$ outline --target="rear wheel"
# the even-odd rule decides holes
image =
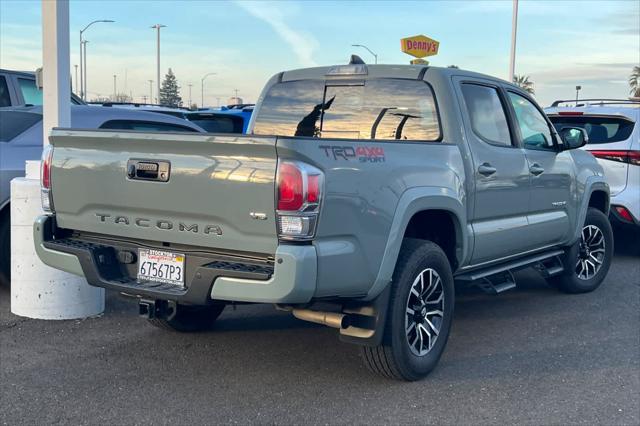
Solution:
[[[0,212],[0,286],[10,286],[10,273],[11,269],[10,254],[11,253],[10,246],[10,217],[9,208],[7,207],[4,212]]]
[[[450,265],[445,254],[439,246],[432,242],[405,238],[394,274],[383,343],[376,347],[361,347],[361,354],[366,366],[372,371],[385,377],[410,381],[421,379],[434,369],[442,354],[448,338],[453,315],[454,301],[454,283]]]
[[[147,319],[151,324],[159,328],[167,330],[183,332],[192,332],[209,330],[213,327],[215,322],[225,308],[225,304],[215,304],[204,306],[198,306],[182,305],[178,304],[176,308],[176,313],[170,319],[156,318]]]
[[[594,208],[589,208],[579,241],[567,250],[563,257],[564,271],[561,275],[550,279],[550,283],[566,293],[583,293],[595,290],[602,282],[606,276],[611,264],[614,246],[613,234],[610,223],[607,218],[601,211]]]

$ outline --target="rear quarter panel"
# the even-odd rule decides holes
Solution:
[[[279,158],[299,160],[314,165],[325,173],[325,196],[321,209],[315,245],[318,255],[318,282],[316,297],[358,297],[368,293],[378,276],[389,241],[398,236],[391,234],[393,218],[404,213],[397,210],[399,201],[409,189],[423,187],[438,187],[443,194],[451,194],[458,199],[464,199],[464,170],[460,153],[456,145],[435,142],[431,143],[383,142],[366,140],[279,138],[277,148]]]

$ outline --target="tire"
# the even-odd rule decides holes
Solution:
[[[8,206],[5,212],[0,212],[0,286],[10,287],[10,282],[11,265],[10,256],[11,251],[10,244],[10,216]]]
[[[360,350],[364,362],[370,371],[385,377],[399,380],[414,381],[425,377],[435,368],[445,348],[452,322],[454,306],[454,282],[450,264],[443,250],[433,242],[413,239],[405,239],[394,272],[387,317],[382,344],[376,347],[362,346]],[[421,275],[426,287],[423,291],[419,290]],[[442,316],[436,315],[429,316],[427,312],[433,312],[442,311]],[[407,307],[415,308],[413,315],[408,312]],[[430,340],[425,332],[429,332],[434,338]],[[422,336],[422,342],[418,336],[418,331]],[[419,292],[424,296],[419,299]],[[420,303],[424,308],[419,310]],[[413,288],[418,291],[412,293]],[[429,304],[424,304],[425,299]]]
[[[614,249],[614,240],[611,225],[607,218],[600,210],[590,207],[587,213],[581,237],[574,245],[567,249],[562,259],[564,271],[559,275],[549,279],[550,284],[564,292],[574,294],[591,292],[600,286],[606,276],[611,265]],[[599,244],[600,240],[599,235],[601,235],[602,244]]]
[[[206,331],[213,328],[215,322],[225,308],[225,304],[212,304],[214,305],[201,306],[177,305],[177,312],[171,319],[151,318],[147,320],[154,326],[169,331],[188,332]]]

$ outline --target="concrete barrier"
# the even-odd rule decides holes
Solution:
[[[83,278],[50,267],[42,263],[35,252],[33,237],[33,223],[36,217],[43,214],[41,206],[39,174],[39,161],[28,161],[26,178],[16,178],[11,181],[11,310],[14,314],[29,318],[55,320],[84,318],[101,314],[104,309],[104,289],[89,286]]]

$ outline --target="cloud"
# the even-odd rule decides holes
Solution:
[[[286,22],[285,11],[279,7],[283,4],[282,3],[247,1],[236,1],[237,5],[256,18],[261,20],[268,24],[292,49],[302,66],[314,66],[318,64],[313,60],[314,55],[314,51],[318,45],[317,40],[309,34],[299,31],[293,28]],[[291,3],[284,4],[289,10],[291,7]]]

